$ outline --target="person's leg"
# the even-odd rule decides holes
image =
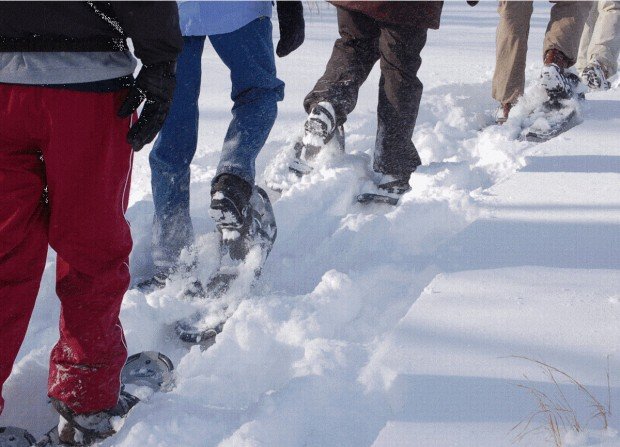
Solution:
[[[201,58],[204,46],[205,36],[184,37],[184,48],[177,62],[177,84],[169,114],[149,156],[152,175],[152,187],[155,212],[153,226],[153,259],[157,268],[166,271],[176,266],[181,250],[193,243],[193,230],[190,215],[190,165],[196,151],[198,136],[198,102],[201,80]]]
[[[360,13],[348,11],[337,7],[338,23],[340,37],[334,44],[332,54],[327,64],[325,72],[304,100],[304,107],[308,114],[320,102],[329,102],[334,107],[336,123],[334,127],[342,125],[346,120],[347,116],[356,106],[359,89],[368,76],[379,57],[379,43],[380,29],[376,21]]]
[[[423,87],[417,75],[422,62],[420,54],[426,42],[427,29],[382,25],[379,43],[381,75],[379,86],[378,123],[374,161],[374,171],[389,175],[408,182],[410,174],[422,163],[412,140],[413,132],[418,113]]]
[[[556,50],[562,53],[568,60],[569,66],[575,64],[578,54],[579,44],[583,28],[593,3],[589,1],[554,1],[551,10],[551,17],[547,28],[543,45],[543,59],[549,50]]]
[[[123,331],[119,319],[121,301],[130,281],[128,259],[132,246],[130,228],[124,214],[127,206],[133,151],[125,139],[132,120],[118,118],[117,113],[126,95],[126,91],[104,94],[41,88],[42,109],[48,118],[48,138],[42,148],[46,166],[50,208],[49,241],[58,254],[56,290],[61,302],[60,339],[52,351],[48,386],[50,397],[63,402],[76,413],[85,414],[106,410],[116,405],[120,388],[120,373],[127,356]]]
[[[496,37],[496,65],[493,78],[492,97],[502,104],[514,104],[524,91],[525,83],[525,71],[527,51],[527,43],[529,34],[530,20],[533,9],[532,1],[499,1],[498,12],[500,16]]]
[[[277,113],[277,102],[284,98],[284,83],[277,78],[272,37],[272,26],[269,18],[264,17],[255,20],[234,32],[209,36],[211,42],[218,55],[230,70],[232,83],[231,97],[234,102],[232,113],[233,117],[226,135],[219,164],[214,181],[222,174],[233,174],[253,186],[255,175],[255,159],[264,145],[274,123]]]
[[[592,39],[593,34],[599,14],[599,2],[594,2],[591,8],[582,33],[580,40],[577,60],[575,66],[578,73],[581,73],[585,67],[589,59],[589,49]]]
[[[617,72],[618,66],[618,58],[620,51],[620,1],[600,1],[598,18],[591,41],[588,56],[588,62],[596,61],[601,65],[605,72],[607,78],[611,77]]]
[[[2,307],[0,314],[0,325],[3,335],[3,341],[0,350],[0,389],[11,373],[12,366],[24,338],[38,292],[47,252],[47,206],[45,202],[45,174],[39,151],[42,131],[42,127],[33,87],[13,86],[0,84],[0,131],[0,215],[0,303]],[[0,395],[0,414],[5,403]]]

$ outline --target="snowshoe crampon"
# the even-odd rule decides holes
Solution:
[[[0,447],[31,447],[36,443],[36,439],[27,431],[23,429],[15,427],[0,427]]]

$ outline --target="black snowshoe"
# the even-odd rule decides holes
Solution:
[[[408,179],[402,179],[389,175],[382,175],[376,186],[376,192],[366,192],[358,195],[356,198],[358,202],[364,204],[375,203],[386,204],[396,206],[403,195],[411,190]]]

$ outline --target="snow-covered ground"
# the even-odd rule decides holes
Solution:
[[[372,72],[346,125],[348,155],[325,158],[308,177],[294,183],[282,168],[283,158],[305,120],[302,99],[322,73],[337,32],[333,8],[323,5],[309,9],[305,45],[277,64],[287,88],[274,129],[258,161],[259,183],[285,188],[272,198],[280,232],[256,293],[246,296],[242,286],[225,298],[235,310],[214,345],[205,351],[181,345],[172,334],[171,323],[192,313],[199,304],[180,300],[181,280],[148,295],[129,290],[121,313],[131,352],[160,349],[177,364],[175,389],[153,396],[131,413],[122,431],[101,446],[365,447],[426,446],[451,447],[554,446],[548,416],[559,416],[569,423],[561,428],[562,446],[620,446],[620,417],[615,413],[620,403],[620,81],[608,92],[588,94],[582,109],[583,123],[555,139],[540,145],[516,140],[524,114],[519,111],[504,127],[489,126],[494,103],[490,96],[497,17],[494,1],[471,8],[463,2],[446,3],[440,31],[430,31],[420,76],[426,86],[414,139],[425,164],[413,175],[412,188],[398,207],[359,205],[352,199],[367,180],[374,139],[378,70]],[[50,253],[37,306],[27,337],[5,391],[7,403],[0,425],[19,425],[39,436],[57,421],[46,400],[47,356],[57,337],[58,302],[54,294],[55,257]],[[230,115],[228,72],[208,44],[204,55],[199,150],[192,166],[192,215],[197,233],[198,276],[204,280],[214,270],[216,243],[208,213],[209,189]],[[136,157],[129,216],[135,241],[131,262],[135,282],[152,269],[149,251],[152,202],[146,149]],[[542,39],[549,11],[548,3],[537,3],[532,21],[527,77],[533,83],[541,67]],[[601,413],[593,418],[593,398],[612,409],[606,431]],[[536,88],[529,89],[528,97],[536,99]]]

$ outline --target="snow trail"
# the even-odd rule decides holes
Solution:
[[[377,72],[373,72],[362,92],[358,107],[346,125],[347,153],[323,157],[313,172],[297,182],[286,171],[285,156],[304,120],[300,99],[320,74],[335,34],[333,11],[326,9],[308,19],[308,39],[297,59],[279,61],[283,79],[291,79],[278,121],[258,164],[261,183],[285,185],[282,194],[272,194],[279,234],[256,293],[249,295],[243,284],[224,299],[229,311],[213,305],[211,312],[232,313],[214,345],[205,351],[181,345],[172,332],[173,323],[205,306],[180,299],[185,283],[180,278],[169,283],[165,289],[145,295],[133,289],[127,293],[121,314],[131,352],[156,349],[170,355],[176,366],[176,388],[136,407],[121,432],[101,446],[372,446],[419,445],[497,447],[511,444],[510,428],[531,412],[531,401],[514,386],[527,372],[543,390],[550,384],[527,364],[497,358],[513,355],[540,356],[581,376],[596,393],[604,393],[600,366],[606,354],[616,354],[611,364],[618,371],[618,261],[613,255],[618,246],[618,164],[609,141],[617,136],[617,119],[606,116],[620,104],[618,89],[584,106],[585,123],[541,147],[517,140],[522,114],[502,127],[490,125],[495,15],[493,4],[473,10],[448,2],[442,31],[431,33],[421,74],[425,87],[414,139],[424,163],[413,176],[412,189],[397,207],[356,204],[354,197],[369,177],[370,156],[374,143]],[[56,419],[45,400],[48,353],[56,338],[57,305],[53,290],[55,262],[50,258],[33,321],[13,375],[6,386],[7,409],[0,422],[21,425],[38,435],[49,429]],[[201,99],[201,146],[192,166],[192,217],[197,235],[198,278],[206,280],[215,268],[216,239],[208,215],[208,195],[228,117],[225,76],[211,54],[202,61],[210,80],[205,97],[215,88],[223,93],[216,101]],[[149,249],[152,208],[147,157],[137,157],[129,216],[135,241],[131,261],[134,283],[151,270]],[[534,16],[532,39],[542,40],[544,12]],[[452,57],[461,63],[476,58],[467,75],[443,59]],[[592,437],[573,439],[569,445],[587,446],[601,437],[595,432]],[[481,45],[463,47],[463,33],[472,33]],[[611,432],[602,445],[616,445],[617,436]],[[595,131],[594,150],[582,144]],[[539,66],[529,66],[527,75],[533,79]],[[548,445],[536,437],[526,445]],[[30,396],[23,406],[15,403],[23,395]],[[591,222],[583,222],[585,206]],[[588,331],[599,324],[595,337]]]

